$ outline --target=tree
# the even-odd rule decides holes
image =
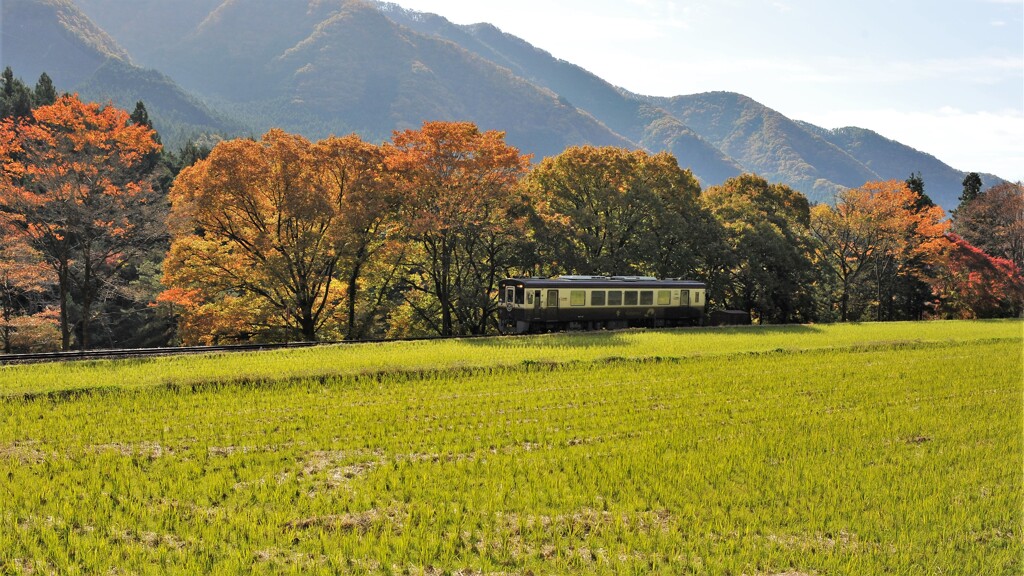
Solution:
[[[519,264],[522,242],[527,236],[528,203],[516,187],[528,168],[529,158],[504,142],[504,133],[480,130],[469,122],[425,122],[421,129],[396,132],[390,145],[386,145],[388,167],[396,173],[403,198],[401,213],[403,235],[412,244],[407,268],[411,278],[407,302],[418,318],[440,335],[483,333],[494,318],[497,282]]]
[[[933,288],[941,297],[939,313],[944,316],[958,318],[980,318],[1018,316],[1024,308],[1024,278],[1019,267],[1008,259],[991,256],[955,234],[946,235],[948,241],[941,253],[941,270],[932,280]]]
[[[728,306],[752,312],[764,322],[779,323],[813,319],[813,304],[810,289],[813,282],[808,231],[810,208],[806,197],[784,185],[770,183],[756,175],[744,174],[706,190],[701,199],[725,228],[726,242],[733,256],[727,264],[724,291],[725,302]]]
[[[12,69],[8,65],[2,73],[2,87],[0,87],[0,120],[7,118],[26,118],[31,115],[33,100],[31,91],[21,79],[15,77]]]
[[[44,304],[45,295],[53,288],[52,272],[39,252],[35,250],[26,242],[26,238],[10,225],[0,226],[0,342],[5,353],[10,353],[17,347],[16,342],[20,339],[24,347],[33,339],[24,335],[26,325],[39,323],[41,318],[38,314],[48,312]]]
[[[0,212],[6,224],[42,255],[55,274],[59,298],[61,349],[70,349],[73,325],[77,333],[79,347],[90,348],[91,326],[97,304],[105,294],[118,288],[117,276],[123,267],[163,237],[161,207],[149,182],[134,169],[146,155],[158,148],[151,129],[132,124],[127,113],[114,107],[83,103],[74,95],[64,95],[51,105],[34,109],[31,120],[8,120],[2,133],[7,140],[0,192]]]
[[[33,93],[33,103],[35,107],[53,105],[57,99],[57,92],[50,77],[44,71],[38,80]]]
[[[979,194],[966,205],[962,203],[954,214],[952,230],[970,244],[995,257],[1007,259],[1015,263],[1019,269],[1024,269],[1024,184],[1007,182],[995,186]]]
[[[166,290],[160,299],[183,308],[183,337],[188,341],[211,341],[221,337],[317,340],[325,326],[332,321],[344,295],[334,286],[341,265],[350,264],[346,280],[358,279],[358,269],[366,260],[372,238],[381,229],[374,199],[382,187],[382,156],[378,148],[353,136],[314,144],[303,138],[275,129],[264,135],[260,142],[242,139],[219,143],[206,158],[181,171],[171,191],[172,247],[165,265]]]
[[[917,197],[915,208],[919,209],[936,205],[925,192],[925,185],[920,172],[912,173],[905,181],[906,185]]]
[[[919,316],[932,295],[920,291],[917,286],[928,279],[943,241],[946,226],[942,209],[936,206],[920,207],[920,197],[902,181],[868,182],[860,188],[845,190],[840,194],[834,209],[825,205],[816,206],[812,212],[810,229],[815,239],[816,260],[829,277],[838,283],[833,294],[826,297],[838,308],[839,319],[843,321],[860,318],[869,308],[873,308],[876,319],[893,319],[898,311],[907,316]],[[902,295],[903,302],[896,301]]]
[[[538,232],[539,240],[548,254],[546,258],[562,271],[585,274],[655,274],[665,276],[690,275],[700,266],[703,245],[707,240],[708,228],[714,221],[698,201],[701,187],[690,171],[681,169],[674,157],[667,153],[654,154],[613,147],[571,147],[555,157],[545,159],[527,176],[526,185],[543,208],[544,225]]]
[[[337,235],[342,256],[338,265],[338,276],[345,284],[346,313],[346,339],[356,339],[364,337],[385,301],[388,291],[397,278],[395,269],[401,257],[401,249],[398,245],[396,216],[400,202],[394,178],[386,169],[384,149],[363,141],[354,135],[342,138],[330,138],[318,143],[314,152],[317,165],[315,173],[319,186],[341,200],[343,205]],[[375,281],[365,283],[372,298],[359,319],[361,285],[367,270],[378,257],[384,257],[391,265],[391,271],[373,276]]]
[[[962,183],[963,187],[963,191],[959,199],[959,208],[967,205],[979,195],[983,184],[979,174],[975,172],[972,172],[966,175]]]

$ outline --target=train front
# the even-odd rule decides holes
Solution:
[[[525,320],[524,303],[525,286],[520,279],[506,279],[499,282],[499,294],[498,325],[500,334],[515,334],[525,332],[528,324]]]

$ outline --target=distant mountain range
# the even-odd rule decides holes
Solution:
[[[663,98],[632,94],[489,24],[456,25],[440,16],[406,10],[394,4],[351,0],[3,0],[1,62],[30,84],[45,70],[59,88],[129,108],[142,99],[166,143],[173,147],[198,134],[212,133],[225,137],[260,134],[274,125],[313,138],[355,132],[375,142],[389,138],[393,130],[418,127],[425,120],[471,120],[484,129],[504,130],[509,142],[539,159],[578,144],[609,145],[671,152],[708,187],[747,171],[800,190],[814,201],[829,201],[838,190],[881,179],[903,179],[919,171],[933,200],[948,209],[955,208],[965,174],[924,153],[859,127],[828,130],[786,117],[738,93],[719,92]],[[982,174],[986,186],[1001,181],[997,176]]]

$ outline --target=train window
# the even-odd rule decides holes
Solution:
[[[622,291],[614,290],[612,291],[608,291],[607,298],[607,304],[610,306],[622,306]]]
[[[583,290],[570,290],[570,306],[585,306],[586,300],[586,292]]]
[[[694,302],[696,304],[700,304],[701,300],[701,292],[697,291],[696,293],[695,291]]]
[[[547,290],[547,299],[546,308],[558,308],[558,298],[559,300],[558,290]]]
[[[680,302],[681,306],[690,306],[690,294],[689,290],[681,290],[681,298]]]
[[[648,306],[653,305],[654,301],[654,291],[642,291],[639,293],[640,299],[640,305]]]
[[[657,294],[657,304],[660,306],[666,306],[671,304],[671,291],[667,290],[659,290]]]
[[[605,306],[605,291],[601,290],[596,290],[591,292],[591,306]]]
[[[624,298],[624,305],[630,306],[631,305],[637,305],[638,297],[638,291],[625,291]]]
[[[532,305],[534,302],[534,293],[532,292],[527,292],[526,296],[527,302],[528,305]]]

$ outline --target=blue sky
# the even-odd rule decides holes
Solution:
[[[518,0],[514,3],[479,0],[396,0],[402,7],[439,14],[458,24],[488,22],[634,93],[667,96],[721,90],[740,92],[792,118],[831,128],[859,125],[933,155],[960,170],[994,173],[1010,180],[1024,180],[1024,0]]]

